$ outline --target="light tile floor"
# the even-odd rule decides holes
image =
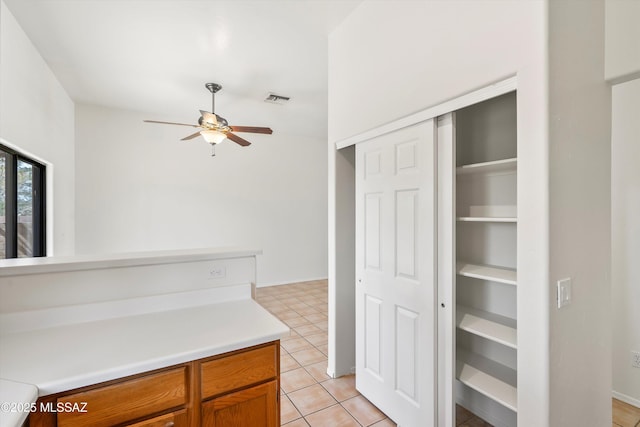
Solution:
[[[321,280],[260,288],[256,290],[256,300],[290,327],[291,331],[289,336],[281,340],[281,425],[289,427],[359,427],[364,426],[387,427],[396,425],[355,389],[355,379],[353,375],[332,379],[326,374],[327,364],[327,298],[327,280]],[[640,427],[640,409],[614,399],[612,427]],[[490,427],[491,425],[464,408],[456,405],[456,423],[458,427]]]
[[[326,373],[327,365],[327,282],[324,280],[260,288],[256,290],[256,300],[290,327],[291,331],[289,336],[281,340],[281,425],[289,427],[354,427],[367,426],[384,427],[396,425],[358,392],[355,388],[355,376],[351,375],[332,380]]]
[[[357,427],[364,426],[387,427],[396,425],[355,389],[355,376],[351,375],[333,379],[326,374],[327,364],[327,280],[322,280],[277,286],[259,288],[255,291],[257,301],[290,327],[291,331],[289,336],[281,340],[281,425],[289,427]],[[478,417],[458,406],[457,413],[458,426],[463,427],[490,426]]]

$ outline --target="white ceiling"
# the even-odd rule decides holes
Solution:
[[[258,0],[254,1],[166,0],[3,0],[75,102],[148,112],[151,119],[196,122],[199,109],[211,110],[211,95],[204,87],[205,82],[217,82],[224,87],[216,96],[216,112],[228,119],[231,125],[271,126],[275,131],[326,139],[327,107],[327,36],[362,0]],[[269,91],[292,97],[290,103],[284,106],[262,102]]]

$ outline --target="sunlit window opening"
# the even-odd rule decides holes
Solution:
[[[13,258],[46,256],[45,233],[45,166],[10,149],[0,145],[0,258]]]

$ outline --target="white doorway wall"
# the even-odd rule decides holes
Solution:
[[[329,249],[328,260],[328,328],[328,375],[334,378],[355,372],[355,147],[353,146],[338,150],[331,143],[328,148],[328,169],[335,172],[329,174],[328,229],[328,245]]]
[[[612,274],[613,372],[613,396],[635,406],[640,407],[640,369],[632,367],[632,352],[640,352],[640,312],[637,305],[640,300],[640,271],[637,267],[637,261],[640,257],[640,169],[637,164],[640,157],[640,122],[637,115],[640,110],[640,78],[628,82],[615,85],[612,92],[612,179],[611,183],[612,195]]]

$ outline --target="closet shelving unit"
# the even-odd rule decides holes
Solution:
[[[496,402],[515,412],[517,411],[517,388],[513,386],[507,381],[514,382],[517,375],[516,371],[477,354],[471,353],[464,353],[465,362],[457,361],[457,369],[459,381],[468,387],[486,396]],[[508,378],[506,381],[499,378]]]
[[[474,216],[472,217],[458,217],[457,220],[461,222],[504,222],[508,223],[510,222],[514,223],[518,220],[514,217],[482,217]]]
[[[465,165],[460,166],[456,168],[456,173],[460,175],[485,172],[484,173],[498,172],[505,171],[515,171],[517,167],[517,158],[508,158],[510,159],[497,160]]]
[[[517,191],[516,93],[509,93],[456,112],[456,206],[457,214],[456,237],[456,380],[456,401],[481,416],[489,415],[509,426],[517,423],[517,316],[516,307],[517,285]]]
[[[507,284],[515,286],[517,281],[517,274],[515,269],[504,268],[481,265],[477,265],[466,263],[457,263],[457,275],[467,277]]]
[[[457,321],[456,319],[457,328],[517,350],[517,329],[514,320],[507,317],[498,315],[493,313],[476,309],[458,304],[457,307]]]

